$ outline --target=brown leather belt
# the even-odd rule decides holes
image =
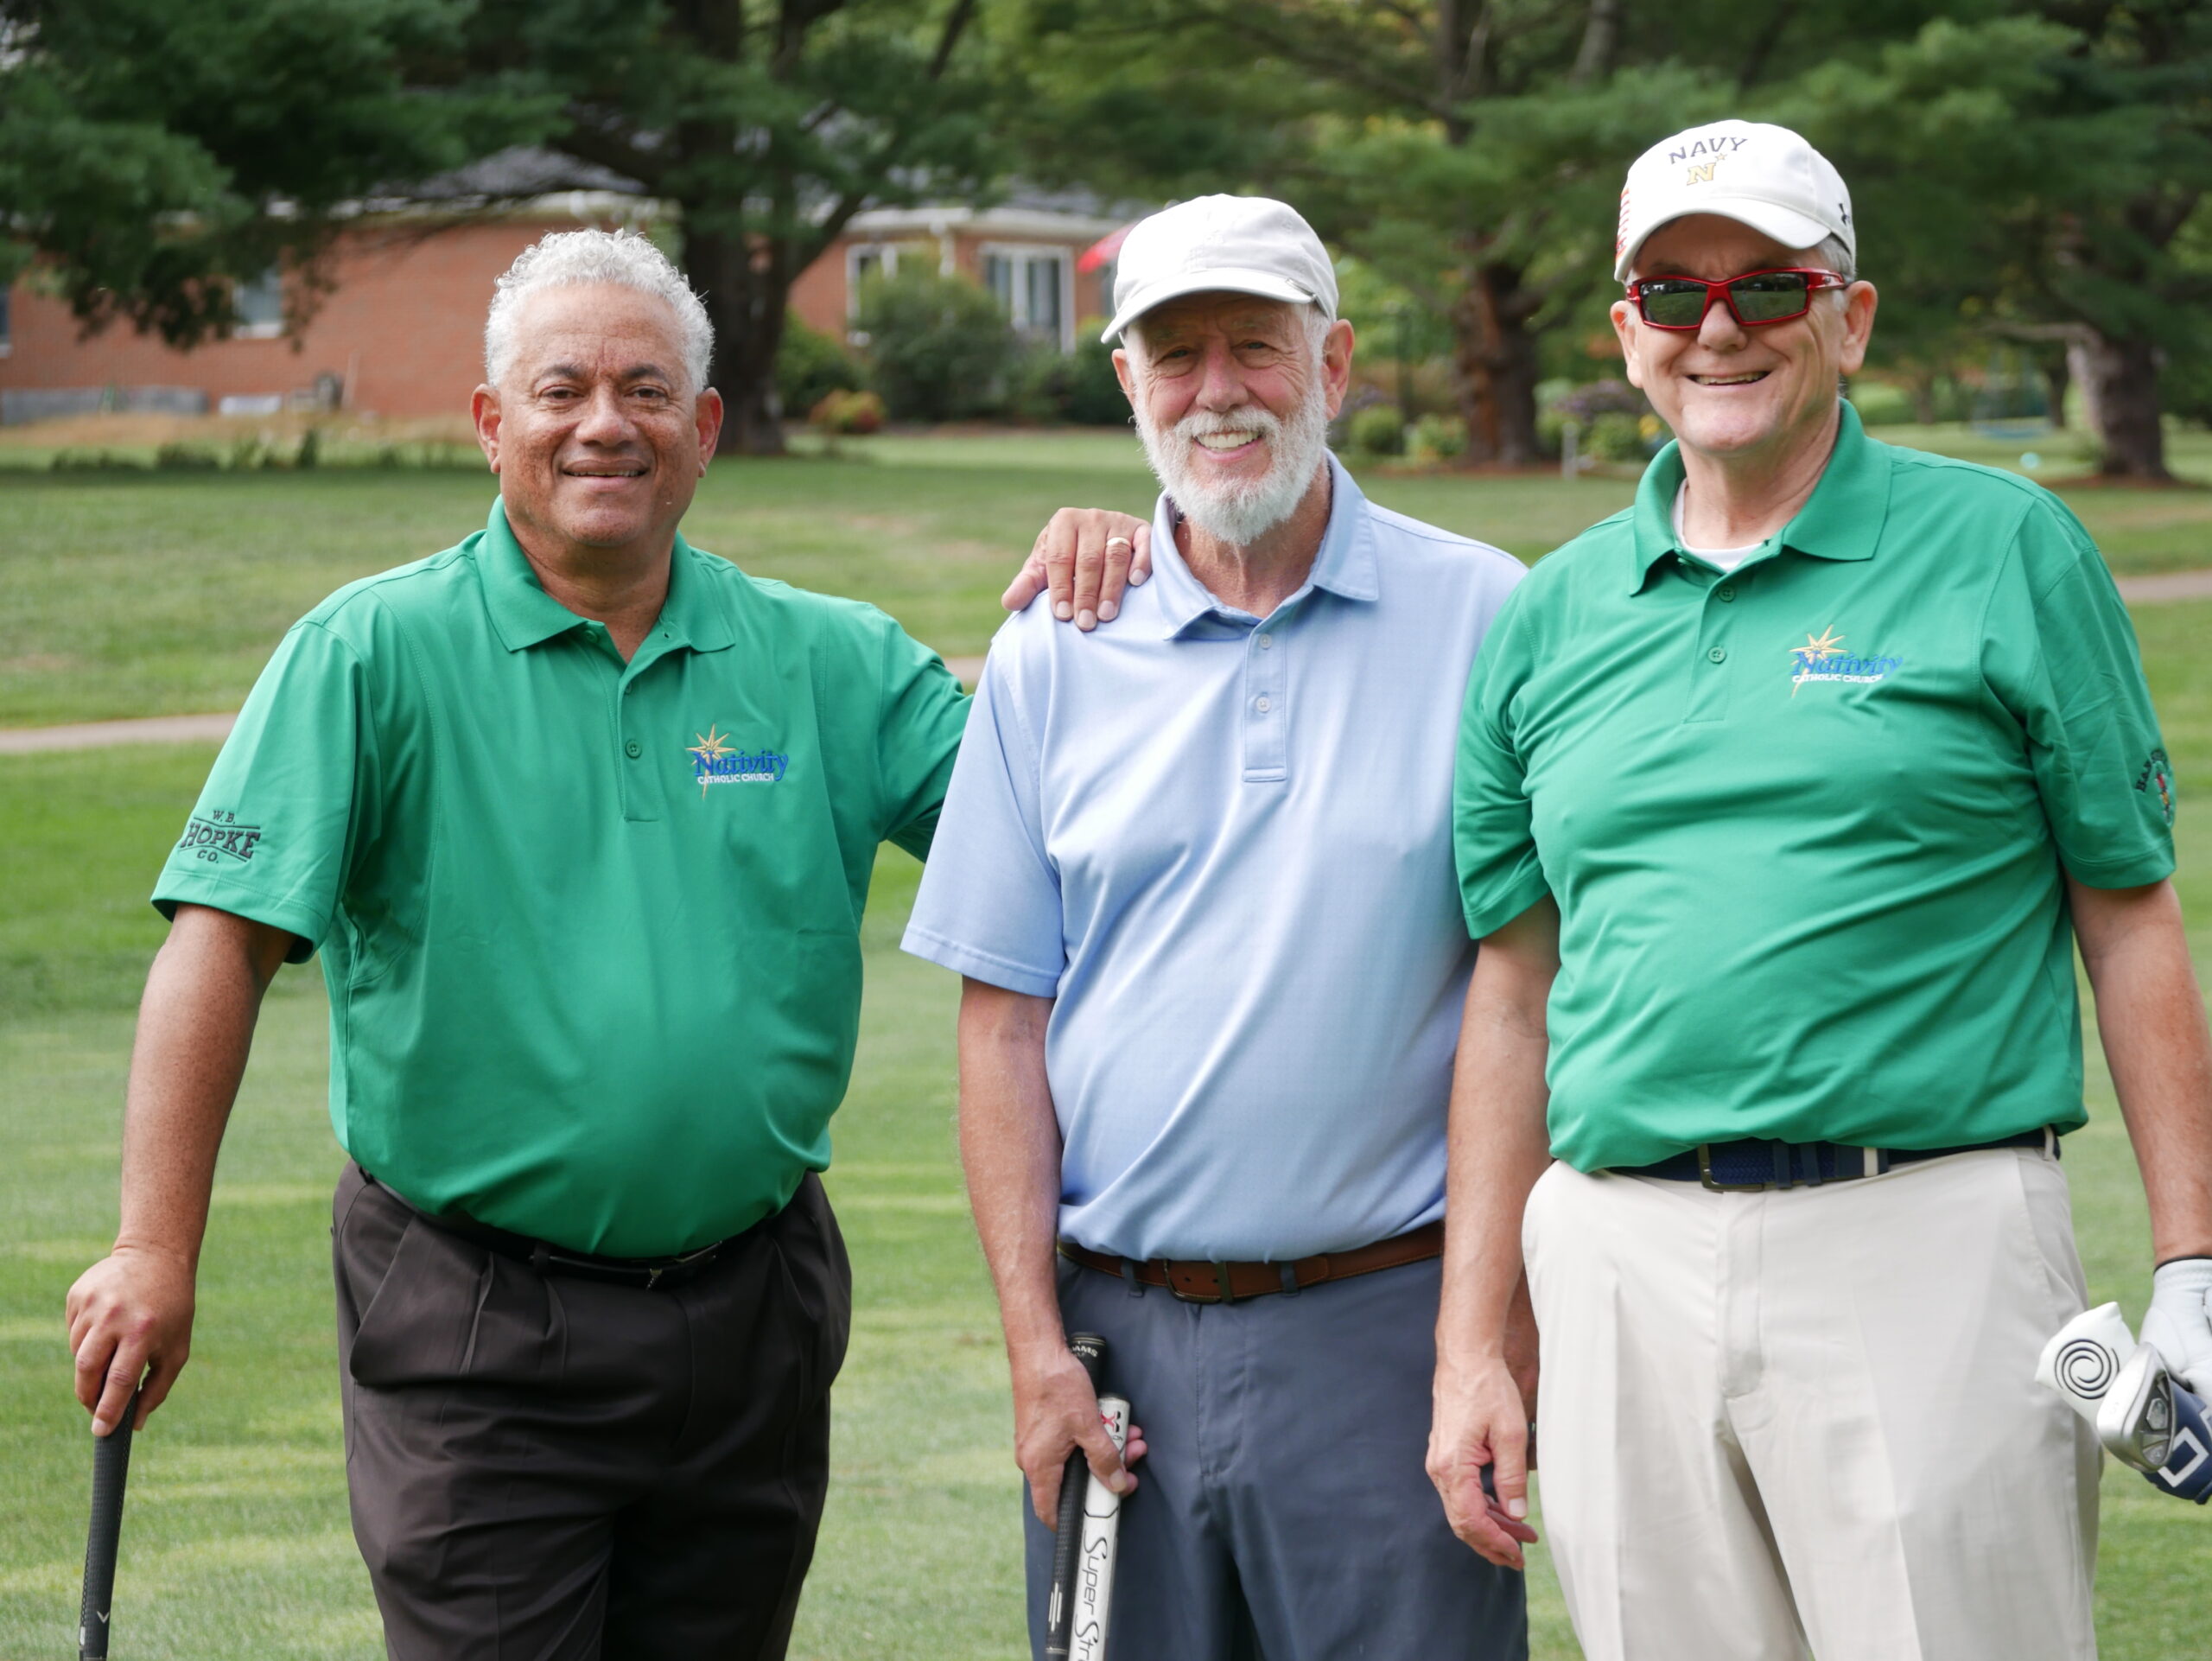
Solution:
[[[1079,1265],[1119,1278],[1131,1276],[1142,1285],[1163,1288],[1181,1301],[1206,1304],[1230,1302],[1376,1272],[1437,1257],[1444,1250],[1444,1224],[1440,1220],[1408,1233],[1346,1251],[1322,1254],[1285,1263],[1217,1263],[1159,1259],[1135,1261],[1096,1251],[1064,1239],[1058,1245],[1060,1253]]]

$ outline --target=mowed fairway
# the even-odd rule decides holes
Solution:
[[[842,1661],[960,1661],[1021,1655],[1017,1507],[1002,1362],[987,1281],[966,1219],[952,1144],[954,978],[895,950],[918,867],[887,852],[866,926],[868,996],[855,1086],[838,1119],[831,1190],[854,1251],[858,1304],[853,1352],[837,1391],[836,1480],[794,1652]],[[137,987],[162,928],[143,898],[213,754],[190,746],[0,758],[0,1661],[66,1655],[72,1638],[90,1459],[60,1332],[62,1293],[112,1234],[120,1096]],[[116,1657],[372,1658],[381,1652],[368,1588],[347,1531],[327,1271],[327,1193],[340,1162],[324,1111],[325,1003],[313,968],[279,977],[224,1158],[202,1279],[197,1349],[183,1384],[137,1448],[117,1607]],[[101,480],[0,476],[0,726],[232,708],[284,625],[338,582],[442,547],[482,520],[492,488],[470,474],[338,474]],[[882,442],[867,461],[802,461],[718,468],[688,528],[696,541],[762,573],[875,600],[948,652],[982,649],[1002,579],[1048,508],[1070,500],[1141,508],[1150,493],[1128,442],[1031,438]],[[2202,1654],[2212,1531],[2205,1514],[2158,1498],[2133,1474],[2109,1467],[2099,1586],[2104,1654],[2130,1661]],[[2142,608],[2137,619],[2183,791],[2183,884],[2200,964],[2212,969],[2212,601]],[[2148,1282],[2141,1200],[2111,1094],[2093,1060],[2093,1125],[2067,1148],[2091,1291],[2139,1316]],[[1377,480],[1381,499],[1532,555],[1628,499],[1626,481]],[[1539,1658],[1574,1655],[1548,1563],[1531,1577]],[[2137,568],[2212,563],[2169,538]]]

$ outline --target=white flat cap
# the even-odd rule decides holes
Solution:
[[[1251,294],[1289,302],[1317,304],[1333,320],[1338,301],[1332,262],[1314,231],[1294,208],[1271,199],[1213,194],[1177,204],[1142,220],[1130,230],[1118,254],[1114,295],[1115,315],[1100,338],[1113,342],[1139,315],[1167,301],[1192,293],[1222,291]]]

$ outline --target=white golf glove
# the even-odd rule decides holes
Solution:
[[[2154,1271],[2152,1299],[2141,1323],[2141,1340],[2156,1346],[2170,1371],[2201,1397],[2212,1397],[2212,1257],[2189,1257],[2171,1261]]]

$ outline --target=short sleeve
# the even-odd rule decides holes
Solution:
[[[2145,680],[2131,620],[2105,563],[2084,529],[2056,501],[2042,500],[2031,508],[2018,533],[2017,557],[1993,596],[1984,632],[1982,673],[1992,694],[2021,724],[2041,801],[2063,864],[2074,878],[2094,888],[2126,888],[2157,881],[2172,873],[2176,787]]]
[[[1534,837],[1524,762],[1514,739],[1510,704],[1522,678],[1523,650],[1516,622],[1530,585],[1523,583],[1507,601],[1490,631],[1471,671],[1460,726],[1453,792],[1453,846],[1465,919],[1470,935],[1479,939],[1521,914],[1548,892]]]
[[[152,902],[168,918],[185,902],[219,909],[291,932],[298,940],[288,960],[303,962],[325,938],[342,893],[349,853],[360,828],[365,779],[377,760],[364,666],[354,649],[320,624],[305,620],[289,631],[254,687],[158,880]]]
[[[918,857],[927,858],[968,712],[969,697],[939,656],[887,620],[880,710],[877,730],[879,783],[884,814],[882,836]]]
[[[904,950],[971,977],[1027,996],[1056,996],[1066,960],[1059,880],[1044,845],[1036,752],[1002,667],[1003,654],[994,654],[988,663],[960,748],[937,839],[903,942]]]

